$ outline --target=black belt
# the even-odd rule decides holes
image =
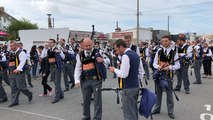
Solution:
[[[97,76],[85,76],[85,79],[88,80],[97,80]]]
[[[54,68],[57,67],[56,64],[50,64],[50,68]]]

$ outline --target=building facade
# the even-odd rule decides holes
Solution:
[[[0,31],[4,31],[6,27],[8,27],[11,22],[15,20],[18,20],[16,19],[4,11],[4,7],[0,7]]]
[[[109,36],[109,42],[113,42],[118,39],[123,39],[125,35],[129,35],[132,36],[133,42],[133,44],[137,44],[137,29],[135,28],[131,29],[123,30],[119,32],[113,32],[108,34]],[[145,41],[149,43],[151,42],[152,38],[152,31],[151,29],[143,28],[139,28],[139,41]]]

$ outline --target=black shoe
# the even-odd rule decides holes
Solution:
[[[174,89],[172,90],[174,91],[180,91],[180,89],[176,88]]]
[[[59,97],[59,99],[64,99],[64,96],[60,96],[62,97]]]
[[[7,107],[13,107],[19,105],[18,103],[14,103],[12,104],[11,104]]]
[[[63,90],[63,92],[69,91],[68,87],[67,89]]]
[[[84,118],[81,120],[91,120],[91,118]]]
[[[190,90],[186,90],[185,94],[186,92],[186,94],[190,94]]]
[[[89,99],[92,101],[94,101],[94,98]]]
[[[82,101],[81,106],[84,106],[84,102],[83,103]]]
[[[170,113],[168,114],[171,119],[175,119],[175,117],[173,113]]]
[[[28,86],[33,87],[33,85],[31,84]]]
[[[0,104],[1,103],[8,101],[8,99],[6,98],[1,98],[0,100]]]
[[[155,114],[159,114],[161,112],[157,111],[154,111],[150,114],[154,115]]]
[[[74,88],[75,84],[71,83],[73,84],[70,86],[70,89]]]
[[[195,82],[192,83],[194,84],[203,84],[200,82],[195,81]]]
[[[28,97],[28,101],[31,102],[33,98],[33,93]]]
[[[60,101],[59,99],[54,99],[52,102],[52,104],[56,103]]]

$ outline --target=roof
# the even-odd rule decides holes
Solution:
[[[18,20],[4,11],[4,7],[0,7],[0,16],[6,17],[6,18],[11,21],[14,20]]]

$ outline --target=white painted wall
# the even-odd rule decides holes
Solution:
[[[37,45],[37,48],[39,45],[43,45],[48,39],[52,38],[56,40],[57,40],[57,34],[59,34],[59,39],[62,38],[64,38],[66,41],[69,35],[69,28],[55,28],[53,29],[45,29],[29,30],[20,30],[19,32],[20,40],[23,44],[25,49],[29,52],[30,51],[32,46],[35,45]]]

